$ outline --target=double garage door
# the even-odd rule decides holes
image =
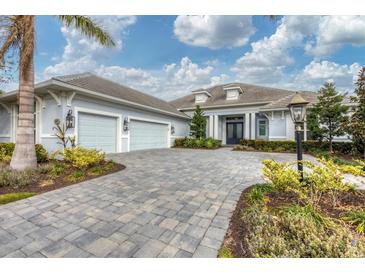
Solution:
[[[118,119],[115,117],[84,113],[80,112],[78,116],[78,144],[83,147],[94,148],[101,150],[107,153],[111,153],[118,152]],[[169,125],[138,120],[130,120],[129,127],[129,142],[130,151],[149,149],[164,148],[168,148],[168,126]]]

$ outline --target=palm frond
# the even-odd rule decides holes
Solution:
[[[97,40],[101,45],[111,47],[111,46],[115,46],[115,42],[114,42],[109,34],[94,22],[88,17],[87,16],[71,15],[59,15],[58,18],[68,27],[71,25],[73,25],[83,34],[90,38],[93,38]]]
[[[9,51],[10,49],[19,48],[21,39],[21,32],[19,28],[19,22],[20,16],[5,16],[1,18],[1,24],[0,28],[4,34],[3,36],[5,39],[1,46],[0,51],[0,64],[4,62],[4,59],[6,55]]]

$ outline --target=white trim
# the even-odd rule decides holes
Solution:
[[[35,111],[34,109],[35,117],[35,133],[34,131],[35,137],[35,142],[37,143],[41,143],[42,127],[43,127],[42,122],[42,111],[43,107],[42,106],[42,102],[39,102],[38,99],[35,102]]]
[[[0,138],[11,138],[11,135],[7,134],[0,134]]]
[[[132,119],[133,120],[145,122],[155,123],[160,124],[164,124],[168,126],[167,143],[167,148],[170,148],[171,146],[171,123],[165,121],[153,119],[148,119],[135,116],[128,116],[128,123],[130,123]],[[128,131],[128,152],[130,151],[130,140],[131,142],[130,133],[130,128]]]
[[[86,94],[111,100],[117,102],[138,107],[152,111],[160,113],[167,114],[171,116],[173,116],[189,120],[192,118],[185,116],[182,112],[181,115],[167,111],[148,106],[141,104],[122,99],[107,95],[87,89],[79,87],[69,84],[63,82],[55,79],[52,79],[52,84],[59,85],[59,86],[82,92]]]
[[[250,139],[250,128],[249,124],[250,120],[249,113],[245,113],[244,120],[244,139]]]
[[[225,92],[231,90],[239,90],[239,94],[240,92],[242,95],[243,91],[240,86],[231,86],[229,87],[223,87],[223,89]]]
[[[76,92],[72,92],[71,94],[67,96],[66,100],[68,108],[69,107],[71,107],[72,103],[72,101],[74,97],[76,94]]]
[[[281,119],[283,120],[285,117],[285,112],[283,110],[282,113]]]
[[[246,103],[241,103],[226,105],[221,105],[205,106],[201,106],[200,104],[201,109],[219,108],[223,108],[226,109],[230,107],[246,106],[250,106],[253,105],[253,106],[257,105],[257,106],[261,105],[265,105],[271,102],[272,101],[268,101],[264,102],[260,102]],[[178,108],[178,110],[182,111],[195,110],[195,107],[188,107],[184,108]]]
[[[35,95],[35,98],[41,106],[41,108],[45,109],[44,108],[46,107],[45,102],[45,100],[41,97],[37,95]]]
[[[214,133],[214,120],[213,122],[214,117],[213,115],[209,115],[209,137],[212,137],[213,139]]]
[[[117,118],[117,137],[116,135],[117,141],[117,151],[115,152],[119,153],[122,152],[122,144],[121,140],[122,134],[122,115],[117,113],[107,112],[103,111],[91,110],[87,108],[80,107],[76,107],[74,108],[75,116],[75,125],[74,134],[76,142],[77,145],[78,141],[78,120],[79,112],[81,113],[85,113],[99,115],[110,117],[114,117]]]
[[[40,138],[42,139],[45,138],[43,139],[53,138],[57,138],[57,136],[50,134],[41,134]]]
[[[213,130],[213,138],[215,139],[219,139],[218,128],[218,123],[219,123],[218,119],[218,115],[214,115],[213,118],[214,127]]]
[[[0,102],[0,107],[1,105],[4,109],[5,107],[5,110],[9,113],[7,114],[11,114],[11,108],[3,103]]]
[[[192,94],[205,94],[209,97],[213,96],[207,91],[205,90],[199,90],[197,91],[193,91]]]
[[[285,139],[288,137],[284,136],[269,136],[269,140],[271,138],[285,138]]]
[[[58,106],[61,106],[61,100],[59,95],[58,95],[54,92],[50,90],[47,90],[48,93],[54,98],[57,103]]]

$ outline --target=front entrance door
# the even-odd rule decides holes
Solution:
[[[227,135],[226,142],[228,144],[239,144],[241,139],[243,138],[243,122],[227,122],[226,127],[226,137]]]

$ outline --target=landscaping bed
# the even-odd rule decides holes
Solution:
[[[9,166],[9,162],[4,160],[0,161],[0,204],[4,204],[8,202],[30,197],[34,195],[57,189],[116,172],[124,169],[126,166],[105,159],[105,154],[92,149],[87,149],[79,147],[65,149],[62,159],[49,158],[47,154],[38,164],[37,168],[33,170],[17,171],[12,170]],[[9,159],[8,155],[6,158],[5,159]]]
[[[298,181],[297,172],[286,164],[279,164],[273,161],[264,161],[264,175],[267,183],[251,186],[243,191],[235,209],[223,244],[219,253],[219,257],[247,258],[252,257],[365,257],[365,191],[356,189],[352,186],[345,184],[342,180],[340,171],[331,163],[324,162],[324,167],[315,167],[311,175],[306,173],[307,177],[303,183]]]

